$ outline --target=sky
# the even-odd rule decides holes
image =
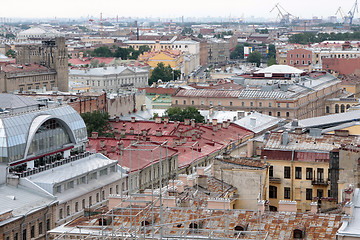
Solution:
[[[278,13],[277,9],[270,13],[270,10],[279,2],[281,6],[293,15],[303,18],[311,18],[315,16],[322,18],[326,18],[336,13],[337,9],[341,6],[346,14],[351,9],[356,0],[289,0],[285,1],[271,0],[222,0],[218,1],[210,0],[175,0],[171,1],[163,0],[137,0],[133,1],[121,0],[59,0],[18,0],[14,1],[8,0],[4,0],[0,9],[0,18],[77,18],[90,16],[99,17],[102,11],[103,18],[127,17],[181,18],[181,16],[188,17],[224,17],[249,18],[253,17],[257,18],[276,19]],[[359,19],[359,13],[354,17]]]

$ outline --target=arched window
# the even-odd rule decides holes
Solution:
[[[345,105],[343,103],[341,106],[341,113],[345,112]]]
[[[326,106],[326,113],[330,113],[330,107],[328,106]]]
[[[42,124],[38,129],[35,134],[33,138],[29,148],[28,155],[35,154],[39,155],[40,154],[47,153],[55,150],[62,146],[71,142],[69,135],[60,121],[53,119],[49,119]]]
[[[339,113],[339,105],[337,103],[335,106],[335,113]]]
[[[346,106],[346,109],[349,109],[350,107],[350,105],[348,103]]]

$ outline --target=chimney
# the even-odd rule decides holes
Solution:
[[[198,176],[205,175],[205,171],[204,173],[205,168],[203,167],[197,167],[197,174]]]
[[[147,130],[146,129],[142,129],[141,132],[143,136],[146,136],[147,134]]]
[[[98,132],[92,132],[92,138],[96,138],[94,139],[98,138]]]
[[[117,143],[117,146],[118,150],[122,150],[123,148],[123,142],[121,141]]]
[[[190,119],[184,119],[184,125],[190,125]]]
[[[310,212],[313,213],[318,213],[318,203],[316,202],[311,202],[310,204],[311,208]]]
[[[133,136],[134,132],[134,128],[132,127],[130,127],[130,134],[132,134]]]
[[[119,122],[120,121],[120,117],[118,116],[115,117],[116,122]]]
[[[124,128],[123,127],[120,131],[121,137],[125,137],[126,133],[126,129]]]
[[[199,175],[198,178],[198,185],[206,189],[208,188],[208,182],[207,178],[209,178],[205,175]]]
[[[253,156],[254,150],[254,141],[249,140],[247,143],[247,157],[251,158]]]
[[[213,106],[210,106],[209,111],[209,117],[213,115]]]
[[[266,204],[265,200],[259,200],[258,203],[258,209],[262,215],[263,213],[264,215],[265,209],[265,202]]]
[[[250,120],[250,126],[254,128],[256,125],[256,117],[251,117]]]
[[[116,146],[113,146],[112,144],[111,148],[111,152],[113,152],[113,154],[116,150]]]
[[[287,145],[289,142],[289,137],[288,132],[284,131],[282,134],[282,145]]]
[[[177,128],[179,124],[179,122],[177,121],[174,122],[174,127]]]
[[[296,128],[297,126],[298,128],[298,120],[296,119],[294,119],[291,124],[291,126]]]
[[[162,130],[161,129],[157,129],[156,132],[156,136],[162,136]]]
[[[190,187],[192,187],[196,184],[194,184],[194,179],[192,177],[188,177],[188,181],[187,179],[188,183],[189,188]]]
[[[180,193],[184,192],[184,185],[186,185],[182,182],[178,182],[176,186],[177,186],[177,190],[179,194]]]
[[[166,129],[167,127],[167,123],[168,122],[164,121],[164,125],[163,128]]]
[[[238,120],[244,117],[245,116],[245,112],[241,111],[242,112],[237,112],[237,116]]]
[[[217,119],[212,119],[212,125],[215,126],[217,125]]]
[[[141,105],[141,111],[146,111],[146,104],[142,104],[144,105]]]
[[[302,134],[303,130],[301,127],[296,127],[295,129],[295,133],[298,134]]]
[[[281,212],[297,212],[297,203],[296,201],[292,201],[280,200],[279,202],[279,206],[278,211]]]
[[[105,141],[106,140],[102,139],[100,141],[100,148],[104,148],[105,146]]]
[[[196,134],[193,134],[192,137],[192,141],[196,141]]]
[[[164,123],[169,123],[169,117],[164,117]]]
[[[135,117],[131,117],[131,122],[134,123],[135,123]]]
[[[183,182],[184,185],[188,185],[187,176],[186,174],[179,174],[178,176],[178,180],[182,182]]]
[[[155,117],[155,123],[161,123],[161,117]]]
[[[217,125],[213,125],[213,132],[217,132]]]
[[[191,127],[194,128],[196,127],[195,119],[191,119]]]
[[[117,128],[115,132],[114,130],[114,136],[116,140],[120,140],[121,138],[120,132],[118,130],[117,132]]]

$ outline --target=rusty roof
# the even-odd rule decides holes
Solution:
[[[165,208],[162,213],[163,217],[161,223],[160,214],[160,207],[155,207],[150,210],[147,208],[137,207],[133,205],[131,209],[129,208],[113,209],[114,214],[112,223],[107,226],[103,233],[99,231],[102,219],[111,219],[110,215],[102,215],[100,209],[98,214],[86,217],[81,217],[63,226],[51,230],[51,233],[61,233],[70,232],[80,226],[83,234],[109,234],[112,232],[120,235],[122,232],[126,232],[132,229],[136,231],[138,235],[147,234],[154,234],[155,239],[159,238],[159,227],[162,226],[164,237],[169,236],[181,238],[181,236],[194,239],[208,237],[219,238],[248,239],[293,239],[293,234],[294,230],[298,229],[305,232],[306,239],[334,239],[337,231],[341,225],[342,216],[337,214],[294,213],[276,212],[266,212],[260,216],[256,211],[236,210],[218,210],[187,208]],[[247,231],[238,237],[238,232],[234,231],[236,227]],[[197,229],[192,228],[195,222]]]

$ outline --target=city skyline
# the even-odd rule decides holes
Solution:
[[[217,2],[194,1],[186,0],[177,3],[169,3],[163,0],[159,0],[155,2],[151,2],[143,0],[139,0],[134,7],[129,3],[123,3],[118,1],[112,0],[107,1],[105,5],[97,6],[98,2],[81,0],[75,1],[64,0],[59,3],[51,4],[44,0],[26,1],[20,0],[12,2],[8,1],[4,4],[2,9],[8,9],[0,11],[0,18],[85,18],[91,16],[98,18],[102,12],[103,18],[130,17],[138,18],[138,17],[161,18],[175,19],[183,16],[186,18],[195,17],[199,18],[214,17],[219,17],[233,19],[239,18],[249,19],[253,18],[276,19],[279,13],[277,9],[272,10],[277,2],[276,1],[254,0],[253,1],[247,0],[240,1],[230,0],[225,0],[220,4]],[[282,7],[288,12],[293,15],[300,18],[309,18],[316,17],[325,19],[330,16],[335,16],[337,9],[341,6],[345,15],[353,6],[355,1],[349,0],[340,2],[322,0],[316,1],[304,0],[300,2],[294,1],[279,2]],[[359,18],[359,14],[355,13],[355,18]],[[10,9],[16,9],[16,11],[7,11]],[[125,9],[133,7],[133,10]]]

